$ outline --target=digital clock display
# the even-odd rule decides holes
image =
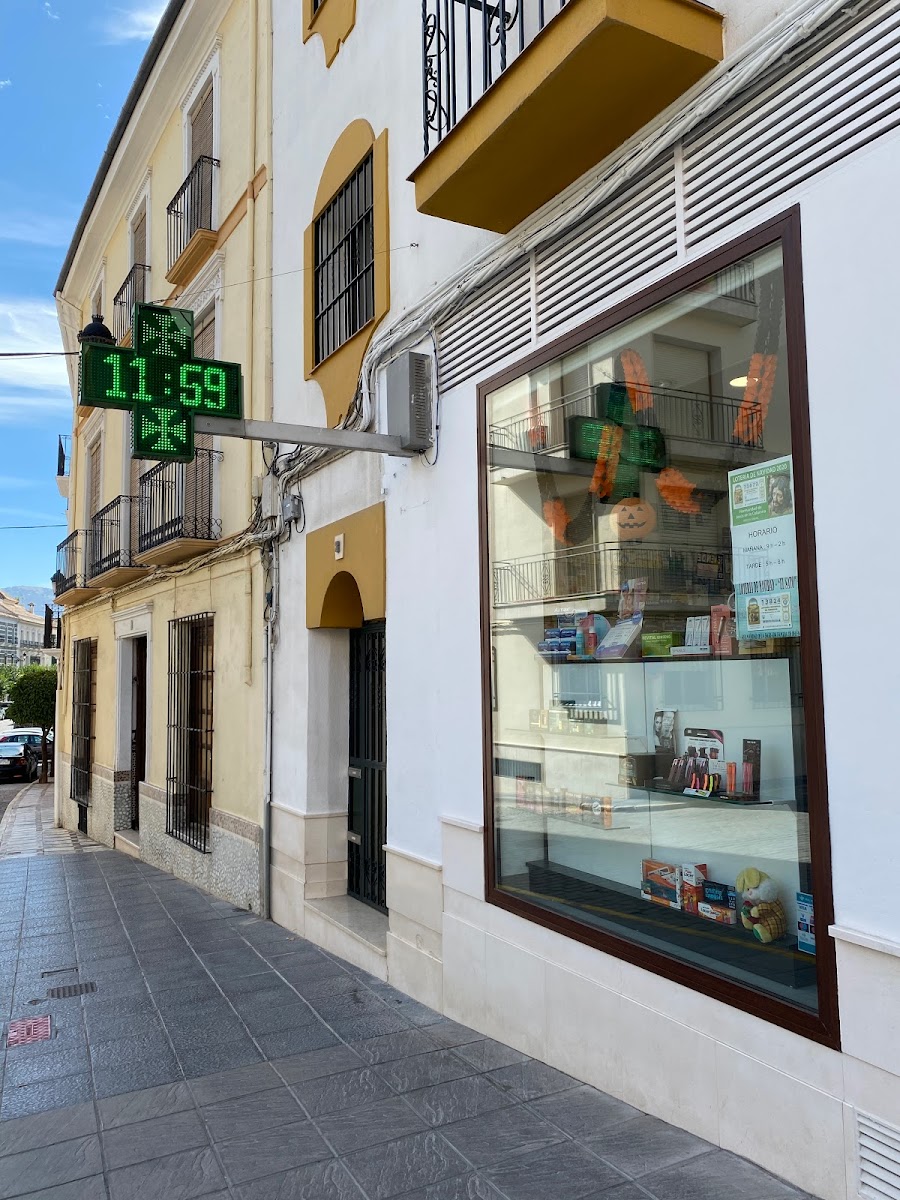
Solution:
[[[242,417],[242,378],[240,364],[194,358],[194,324],[192,311],[137,304],[133,320],[134,348],[86,343],[81,354],[81,404],[86,406],[128,409],[134,413],[132,457],[190,462],[194,455],[193,417],[199,413],[232,418]]]

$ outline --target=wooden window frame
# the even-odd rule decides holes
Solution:
[[[538,350],[478,387],[478,452],[482,657],[482,712],[484,771],[484,861],[486,902],[546,928],[832,1048],[841,1049],[834,940],[826,932],[834,920],[831,850],[829,823],[813,501],[800,214],[797,206],[709,253]],[[544,908],[530,900],[502,891],[497,885],[495,856],[496,830],[494,817],[491,646],[492,595],[489,559],[487,405],[490,393],[702,282],[706,278],[779,241],[782,245],[790,421],[795,487],[795,507],[803,647],[801,669],[804,702],[811,857],[816,903],[818,1012],[813,1013],[757,989]]]

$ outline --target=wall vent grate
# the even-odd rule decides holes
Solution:
[[[625,290],[677,258],[677,219],[674,156],[670,156],[613,198],[609,206],[551,245],[541,248],[536,254],[536,296],[538,336],[555,331],[558,326],[583,319],[615,293]]]
[[[441,323],[437,331],[440,390],[445,392],[464,379],[475,376],[530,345],[532,332],[531,305],[530,261],[524,261],[499,281],[477,293],[473,301]]]
[[[877,1118],[857,1112],[857,1135],[860,1178],[860,1195],[868,1200],[900,1200],[900,1128],[892,1126]]]
[[[893,2],[866,6],[868,15],[844,16],[829,24],[797,52],[788,71],[782,65],[762,79],[754,95],[726,108],[687,138],[684,144],[684,204],[686,245],[695,245],[788,191],[882,135],[900,126],[900,13]]]
[[[70,998],[96,992],[97,986],[95,982],[82,982],[84,983],[69,984],[51,988],[46,992],[49,999],[59,999]]]

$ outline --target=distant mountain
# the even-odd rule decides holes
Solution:
[[[12,585],[8,586],[0,586],[0,590],[10,596],[18,599],[23,606],[27,608],[30,603],[35,603],[35,613],[43,617],[45,604],[53,604],[54,598],[52,589],[48,587],[19,585]]]

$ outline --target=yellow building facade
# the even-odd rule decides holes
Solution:
[[[67,481],[69,535],[59,548],[54,587],[65,614],[57,719],[57,817],[61,823],[133,854],[247,908],[259,911],[265,703],[265,584],[257,522],[259,482],[264,472],[259,444],[198,434],[193,463],[138,461],[131,457],[131,413],[80,406],[78,356],[69,353],[73,414],[70,475]],[[241,364],[245,417],[269,418],[271,365],[269,130],[269,21],[267,0],[189,0],[169,4],[145,56],[99,169],[61,272],[56,297],[65,348],[77,352],[80,332],[98,319],[119,345],[131,345],[134,303],[168,304],[194,313],[194,356]]]

